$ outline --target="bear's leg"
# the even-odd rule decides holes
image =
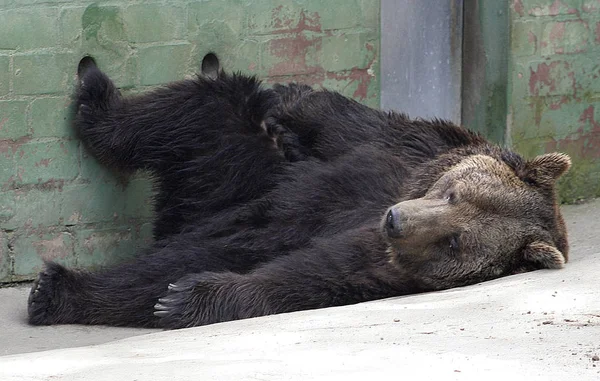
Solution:
[[[156,327],[156,321],[149,316],[152,312],[152,302],[161,295],[161,290],[169,284],[164,274],[159,274],[153,271],[137,272],[133,266],[120,266],[114,269],[93,273],[68,269],[57,263],[49,262],[38,276],[30,293],[28,304],[29,323],[35,325],[70,324],[102,324],[122,326]]]
[[[76,109],[75,126],[86,146],[103,164],[122,170],[151,169],[160,175],[169,174],[177,163],[185,163],[198,156],[209,155],[225,147],[230,138],[261,136],[274,152],[278,149],[261,124],[267,111],[277,102],[278,96],[271,90],[263,90],[256,79],[239,75],[230,76],[222,73],[217,80],[200,77],[196,79],[177,82],[145,94],[126,98],[122,97],[112,81],[93,64],[80,71],[80,82],[75,103]]]
[[[246,274],[230,272],[209,272],[189,274],[169,285],[167,294],[157,302],[155,315],[161,318],[160,326],[167,328],[182,328],[287,312],[343,305],[420,291],[407,273],[403,275],[390,263],[385,252],[385,246],[375,248],[377,236],[369,232],[351,231],[329,239],[325,239],[308,249],[294,251],[287,255],[266,263]]]
[[[192,233],[178,235],[178,241],[166,240],[157,242],[151,251],[129,262],[95,272],[80,271],[68,269],[56,263],[47,263],[44,269],[39,275],[31,291],[28,303],[29,323],[36,325],[65,324],[102,324],[120,326],[157,327],[159,319],[153,315],[155,305],[160,297],[166,295],[169,284],[191,272],[216,271],[246,272],[267,259],[262,252],[248,253],[247,249],[242,250],[232,245],[224,249],[226,238],[209,241],[195,240]]]

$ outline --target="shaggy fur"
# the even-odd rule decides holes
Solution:
[[[29,321],[33,324],[75,323],[180,328],[277,313],[349,304],[363,301],[464,285],[536,268],[561,266],[567,259],[566,233],[555,200],[554,182],[568,167],[568,158],[561,155],[527,163],[515,153],[493,146],[480,136],[442,120],[411,120],[406,115],[375,110],[335,93],[292,84],[266,89],[253,77],[222,74],[215,80],[203,77],[174,83],[144,95],[124,100],[110,80],[93,65],[81,74],[75,125],[88,150],[104,165],[126,172],[148,170],[155,174],[157,191],[154,233],[157,242],[134,260],[96,272],[67,269],[55,263],[48,263],[33,287],[29,302]]]

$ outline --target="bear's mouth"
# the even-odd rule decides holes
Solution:
[[[392,244],[388,244],[388,246],[385,252],[386,252],[387,258],[388,263],[389,263],[395,266],[399,266],[399,259],[401,254],[399,249]]]

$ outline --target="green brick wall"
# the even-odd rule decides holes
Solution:
[[[143,174],[130,178],[124,178],[101,167],[84,150],[70,127],[71,101],[77,65],[82,57],[90,55],[126,93],[136,93],[155,85],[193,75],[201,67],[202,57],[211,52],[217,55],[224,69],[256,74],[267,82],[298,81],[334,89],[372,106],[379,105],[379,0],[308,0],[286,1],[255,0],[152,1],[8,0],[0,3],[0,283],[31,279],[46,259],[86,267],[105,264],[131,255],[137,248],[149,244],[152,189]]]
[[[463,122],[466,126],[478,130],[493,140],[514,149],[529,158],[546,152],[559,151],[569,154],[574,162],[571,170],[559,182],[561,201],[569,203],[600,196],[600,0],[511,0],[507,1],[465,0],[465,26],[463,46]]]
[[[600,196],[600,0],[511,0],[509,5],[510,21],[510,64],[508,99],[508,136],[514,148],[528,156],[556,150],[568,153],[573,159],[573,168],[561,181],[561,194],[563,201],[572,202],[581,199]]]

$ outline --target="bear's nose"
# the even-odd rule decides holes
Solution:
[[[400,223],[399,212],[393,209],[390,209],[386,216],[385,227],[386,232],[389,238],[398,238],[401,236],[402,228]]]

